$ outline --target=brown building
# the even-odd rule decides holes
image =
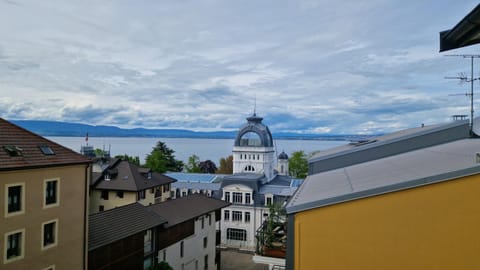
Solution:
[[[131,204],[100,212],[90,215],[89,224],[89,270],[123,269],[134,270],[148,269],[152,265],[165,261],[175,269],[204,269],[208,270],[219,269],[220,257],[216,247],[220,244],[220,235],[217,229],[221,208],[226,207],[229,203],[216,199],[209,198],[204,195],[195,194],[185,197],[156,204],[146,207],[138,203]]]
[[[147,168],[140,167],[127,161],[119,159],[111,159],[105,161],[99,160],[100,164],[96,163],[95,167],[100,167],[99,172],[92,172],[92,182],[90,188],[90,213],[94,213],[137,202],[144,205],[149,205],[167,200],[170,196],[171,183],[177,180],[159,173],[154,172]]]
[[[0,216],[0,269],[86,269],[86,248],[88,199],[87,194],[90,172],[90,160],[66,148],[0,118],[0,192],[2,196],[0,202],[0,209],[4,212]]]

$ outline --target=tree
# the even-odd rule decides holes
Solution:
[[[207,173],[214,174],[217,170],[216,164],[212,161],[210,160],[206,160],[199,163],[200,172],[201,171],[203,173]]]
[[[139,156],[129,156],[126,154],[122,155],[118,155],[114,157],[120,159],[121,159],[125,161],[129,161],[129,162],[138,166],[142,165],[140,163],[140,161]]]
[[[199,173],[201,172],[201,168],[199,167],[200,161],[198,156],[194,154],[188,158],[188,161],[186,165],[185,163],[185,168],[186,172],[191,173]]]
[[[98,157],[103,157],[105,155],[105,151],[101,149],[97,148],[95,149],[94,150],[95,156]]]
[[[229,156],[225,158],[221,158],[219,164],[220,162],[220,167],[218,168],[217,173],[222,174],[232,174],[233,172],[233,157],[234,156],[230,155]]]
[[[146,166],[156,172],[163,173],[168,171],[177,172],[182,171],[184,165],[182,161],[176,160],[173,154],[175,151],[167,147],[167,145],[163,142],[159,141],[153,149],[149,155],[147,155],[146,162]]]
[[[298,178],[305,179],[308,174],[308,164],[307,155],[303,152],[305,151],[294,151],[289,159],[289,172],[291,176]]]

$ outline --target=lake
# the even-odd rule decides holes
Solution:
[[[234,139],[203,139],[181,138],[150,138],[128,137],[89,137],[88,144],[98,148],[108,150],[110,147],[111,156],[122,155],[126,154],[130,156],[139,156],[142,162],[144,162],[145,157],[150,153],[158,141],[164,142],[169,148],[175,151],[174,156],[178,159],[186,162],[190,156],[194,154],[200,157],[200,161],[209,159],[215,162],[218,167],[220,158],[226,157],[232,153]],[[337,146],[347,144],[349,141],[317,140],[275,140],[277,156],[283,150],[290,156],[292,152],[302,150],[306,153],[328,149]],[[60,144],[77,152],[80,152],[81,145],[85,145],[85,137],[47,137],[48,139]]]

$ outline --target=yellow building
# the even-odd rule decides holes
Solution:
[[[331,158],[352,163],[350,158],[369,149],[374,153],[386,153],[382,158],[373,157],[345,166],[310,174],[286,206],[288,217],[287,269],[480,269],[478,253],[480,249],[480,154],[480,139],[468,138],[468,131],[463,139],[457,137],[450,141],[441,135],[446,130],[441,127],[429,128],[376,138],[367,143],[349,146],[351,150],[331,151],[329,156],[317,157],[312,163],[319,169],[322,162],[328,163]],[[423,146],[403,152],[392,146],[401,142]],[[465,132],[465,123],[448,130],[458,135]],[[427,146],[421,143],[432,142],[435,137],[443,137],[441,142]]]
[[[0,216],[0,269],[4,270],[35,269],[86,269],[87,248],[86,250],[88,205],[87,193],[89,180],[90,160],[70,150],[1,119],[0,120],[0,208],[2,212]]]

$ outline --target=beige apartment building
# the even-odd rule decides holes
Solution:
[[[170,198],[171,188],[171,184],[177,180],[162,174],[157,173],[147,168],[140,167],[128,161],[119,159],[106,159],[104,160],[98,160],[94,166],[95,170],[92,174],[92,180],[90,184],[90,214],[107,210],[137,202],[146,206],[165,201]]]
[[[88,187],[90,175],[90,160],[66,148],[0,118],[0,212],[0,269],[8,270],[33,269],[46,270],[73,269],[87,269],[87,252],[86,241],[88,233],[87,223],[88,211]]]

